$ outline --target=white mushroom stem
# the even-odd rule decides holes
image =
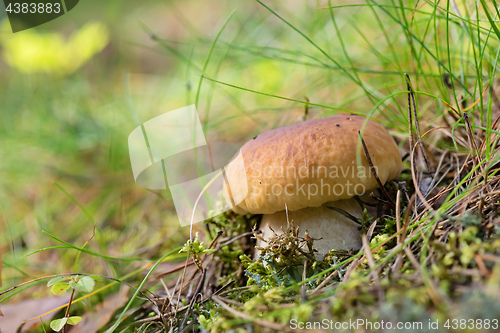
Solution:
[[[288,220],[295,226],[299,226],[299,233],[302,238],[306,229],[310,237],[315,239],[313,246],[318,252],[316,252],[316,259],[321,260],[332,249],[357,250],[361,248],[362,244],[360,233],[360,224],[353,221],[340,212],[333,210],[327,207],[335,207],[344,211],[357,218],[362,218],[362,209],[358,202],[354,199],[329,202],[319,207],[306,208],[295,211],[288,211]],[[273,214],[269,214],[263,215],[262,221],[259,229],[262,231],[261,237],[266,240],[275,235],[272,230],[278,234],[282,234],[287,226],[287,217],[285,211],[280,211]],[[258,239],[257,246],[264,247],[268,244]],[[256,253],[257,258],[260,253]]]

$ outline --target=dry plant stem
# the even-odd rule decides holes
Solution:
[[[360,131],[358,131],[358,134],[361,140],[362,145],[364,152],[364,153],[369,164],[370,170],[374,176],[376,180],[379,187],[386,198],[388,198],[391,203],[394,204],[394,202],[385,189],[376,172],[376,168],[374,166],[369,153],[365,142]]]
[[[351,274],[358,266],[360,261],[359,257],[356,257],[351,263],[348,267],[347,271],[346,272],[342,281],[344,282],[349,280]],[[362,251],[361,249],[360,252]]]
[[[314,295],[329,283],[332,279],[338,275],[338,270],[334,270],[321,284],[316,287],[312,293]]]
[[[183,268],[183,271],[181,275],[177,280],[176,284],[174,288],[174,293],[175,291],[179,285],[179,281],[180,282],[180,286],[178,291],[177,293],[177,297],[176,306],[174,312],[174,316],[176,316],[179,309],[180,299],[181,294],[183,289],[184,289],[183,285],[187,267],[187,263],[189,260],[189,255],[188,258],[187,257],[186,262]]]
[[[225,291],[228,287],[235,283],[235,280],[232,280],[228,282],[223,286],[218,289],[213,293],[217,295],[220,294]],[[235,289],[230,290],[232,291]]]
[[[400,218],[401,210],[400,204],[401,202],[401,190],[399,190],[397,191],[396,200],[396,226],[398,235],[397,238],[397,243],[400,244],[401,242],[401,236],[399,233],[401,229],[401,216]]]
[[[419,263],[411,251],[408,247],[404,247],[405,254],[406,254],[409,260],[417,271],[421,270],[421,267]]]
[[[164,321],[164,317],[163,314],[165,313],[166,309],[169,304],[168,303],[173,304],[171,303],[172,297],[172,296],[168,288],[163,279],[160,279],[160,281],[167,295],[166,294],[165,299],[162,305],[162,307],[160,311],[162,319],[162,321]]]
[[[378,222],[378,218],[377,220],[376,218],[370,226],[367,232],[366,236],[368,241],[370,241],[376,226]]]
[[[416,104],[414,93],[411,85],[411,81],[409,76],[406,72],[405,74],[407,82],[407,88],[409,92],[408,97],[408,111],[409,121],[409,138],[410,150],[413,145],[413,132],[412,127],[413,123],[412,116],[412,105],[413,107],[413,112],[415,120],[415,124],[417,140],[420,151],[424,160],[425,165],[428,172],[430,171],[428,160],[424,150],[423,143],[421,139],[420,128],[417,115]]]
[[[375,285],[377,289],[379,303],[382,305],[384,298],[384,294],[380,284],[379,273],[378,269],[375,269],[375,261],[373,257],[372,251],[370,248],[366,235],[363,235],[362,238],[363,247],[365,254],[364,256],[367,258],[368,264],[372,271],[369,276],[372,276]]]
[[[418,180],[416,174],[416,169],[414,164],[415,158],[414,160],[414,155],[415,147],[410,147],[411,150],[410,153],[411,170],[412,178],[413,184],[414,182],[415,191],[420,200],[427,210],[431,213],[435,212],[434,211],[421,192],[419,187]],[[417,212],[417,207],[415,207],[415,211]],[[416,206],[416,201],[415,204]]]
[[[400,233],[401,229],[401,206],[400,208],[401,200],[401,190],[399,189],[397,193],[396,200],[396,214],[395,212],[396,217],[397,239],[397,243],[398,245],[402,245],[401,240],[402,238]],[[393,272],[395,271],[399,271],[399,270],[402,266],[402,254],[400,251],[397,256],[397,259],[395,264],[393,267]]]
[[[190,303],[179,329],[181,331],[183,330],[190,313],[193,306],[197,299],[203,285],[205,279],[207,268],[204,268],[200,279],[197,287],[193,296],[190,301]]]
[[[189,266],[194,264],[194,260],[193,262],[192,260],[188,262],[181,266],[179,266],[168,271],[161,273],[157,274],[156,277],[160,279],[161,278],[165,277],[167,275],[171,274],[180,270],[185,269],[186,266]]]
[[[454,166],[450,166],[447,171],[443,173],[443,175],[439,180],[437,179],[440,171],[442,170],[443,162],[446,155],[445,151],[441,156],[437,166],[435,169],[434,174],[427,190],[426,189],[425,197],[427,197],[437,186],[444,179],[446,175],[453,167]],[[439,197],[440,196],[434,197],[428,200],[432,205]]]
[[[403,224],[403,228],[401,234],[401,244],[404,245],[404,243],[406,236],[407,229],[411,221],[410,222],[410,218],[411,208],[415,200],[415,194],[413,194],[408,204],[407,209],[405,213],[405,216]]]
[[[245,233],[235,236],[232,238],[222,243],[217,246],[217,249],[219,249],[232,243],[235,241],[248,236],[252,236],[256,233],[259,234],[263,232],[259,230],[254,231],[256,232],[253,231]]]
[[[467,112],[463,112],[463,116],[466,128],[468,138],[470,147],[473,155],[472,160],[475,168],[478,164],[479,156],[478,152],[479,152],[472,128],[470,124],[470,123]],[[480,166],[481,170],[484,167]]]
[[[75,289],[72,289],[72,290],[68,304],[68,306],[65,314],[65,318],[67,318],[69,317],[69,313],[73,298],[74,297]],[[66,333],[67,322],[63,327],[63,333]]]
[[[414,153],[414,147],[410,146],[410,154],[412,181],[413,179],[416,194],[429,212],[433,213],[434,211],[427,201],[426,201],[421,192],[418,185],[418,181],[416,177],[413,153]],[[436,288],[432,282],[432,281],[428,280],[426,284],[428,288],[429,292],[429,296],[436,306],[440,306],[442,301],[436,290]],[[404,247],[405,252],[413,265],[418,264],[417,260],[416,260],[408,247]],[[416,204],[415,194],[411,197]],[[405,222],[404,235],[406,232],[407,225]],[[421,237],[425,237],[423,233]],[[412,258],[415,259],[413,263]],[[416,267],[420,267],[420,271],[421,269],[420,265]],[[411,203],[408,205],[411,206]]]
[[[478,254],[477,253],[474,257],[474,258],[481,273],[483,277],[488,277],[492,274],[491,273],[487,268],[484,262],[482,257]]]
[[[300,292],[301,292],[301,299],[303,303],[307,301],[306,292],[306,284],[302,284]],[[306,280],[307,276],[307,259],[304,259],[303,264],[303,268],[302,281]]]

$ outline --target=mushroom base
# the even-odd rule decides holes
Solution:
[[[357,250],[361,248],[362,244],[359,227],[360,225],[338,212],[327,207],[329,206],[338,208],[345,211],[357,218],[362,218],[362,210],[359,204],[353,199],[349,199],[326,203],[321,207],[307,208],[288,212],[288,218],[294,226],[299,226],[299,233],[302,238],[306,229],[311,238],[314,238],[313,248],[319,252],[314,253],[317,260],[322,260],[327,253],[332,249]],[[263,215],[262,221],[259,229],[262,230],[261,237],[267,240],[275,234],[282,234],[287,225],[286,211],[280,211],[273,214]],[[257,246],[264,247],[268,244],[258,239]],[[259,257],[261,251],[256,251],[255,256]],[[270,228],[274,229],[274,233]]]

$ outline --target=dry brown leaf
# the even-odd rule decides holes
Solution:
[[[0,333],[15,333],[22,326],[24,321],[42,314],[67,303],[69,299],[69,295],[65,295],[64,297],[58,297],[54,296],[37,299],[31,299],[11,304],[4,304],[3,307],[4,316],[0,318]],[[41,325],[39,320],[26,323],[22,328],[21,332],[28,332],[35,326]],[[43,317],[45,324],[51,320],[55,313]]]

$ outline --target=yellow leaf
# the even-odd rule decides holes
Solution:
[[[67,290],[68,290],[70,286],[68,283],[64,282],[59,282],[61,283],[57,283],[52,286],[51,290],[54,295],[59,295],[63,293]]]
[[[109,33],[107,28],[102,23],[96,22],[89,22],[73,33],[67,41],[58,33],[39,33],[33,29],[14,34],[2,33],[0,42],[3,46],[3,56],[6,62],[12,67],[24,73],[46,73],[63,75],[72,73],[86,63],[93,56],[102,50],[109,43]]]

